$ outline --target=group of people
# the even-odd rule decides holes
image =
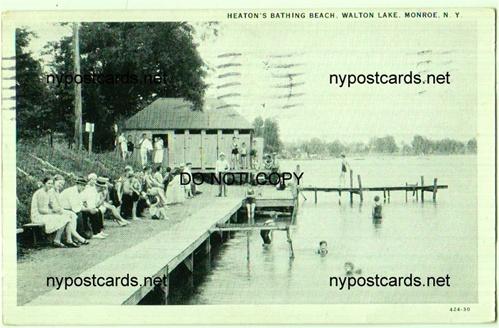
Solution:
[[[257,154],[256,145],[256,140],[254,140],[249,151],[248,147],[244,141],[240,144],[237,137],[232,137],[231,154],[231,159],[230,168],[235,170],[240,169],[256,169],[258,166]]]
[[[55,247],[78,247],[89,244],[89,239],[105,239],[108,235],[104,230],[104,219],[106,215],[120,226],[127,226],[131,220],[153,219],[164,220],[168,219],[167,212],[168,204],[181,203],[187,198],[193,197],[195,193],[190,184],[182,185],[180,181],[182,172],[190,174],[190,162],[185,165],[174,169],[167,167],[164,173],[161,166],[145,166],[141,172],[135,172],[131,166],[126,166],[122,175],[113,179],[92,173],[85,177],[74,177],[74,186],[66,187],[66,180],[63,176],[58,174],[52,177],[47,177],[43,179],[41,188],[33,194],[31,205],[31,222],[36,223],[42,223],[46,234],[56,233],[52,242]]]
[[[134,151],[136,148],[139,150],[140,160],[143,167],[150,164],[151,162],[155,165],[160,165],[163,163],[164,151],[164,140],[160,137],[154,137],[153,141],[150,140],[148,136],[144,133],[139,141],[136,146],[133,142],[133,138],[130,134],[127,139],[123,132],[118,136],[117,143],[117,147],[119,150],[122,159],[124,160],[132,158]]]

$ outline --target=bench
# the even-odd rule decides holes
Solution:
[[[35,246],[38,244],[39,236],[43,236],[43,230],[46,224],[42,223],[28,223],[23,225],[22,232],[24,232],[26,238],[27,233],[31,235],[31,240],[30,245]]]

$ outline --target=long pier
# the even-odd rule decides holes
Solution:
[[[317,192],[338,192],[341,197],[341,192],[346,192],[350,194],[350,201],[353,202],[353,194],[359,195],[361,203],[363,200],[363,192],[383,192],[383,197],[384,201],[390,201],[391,191],[405,191],[405,200],[408,201],[408,193],[412,192],[412,196],[416,196],[416,200],[418,200],[418,191],[420,194],[421,201],[424,202],[425,192],[431,192],[433,201],[436,201],[437,191],[440,189],[448,189],[448,185],[438,185],[438,178],[434,178],[432,185],[425,185],[424,180],[424,176],[420,177],[420,183],[413,184],[405,183],[405,186],[390,186],[368,187],[363,187],[361,177],[360,175],[357,176],[358,180],[358,187],[353,187],[353,171],[350,171],[350,187],[319,187],[311,186],[298,188],[300,192],[314,192],[314,200],[316,204],[318,200]]]
[[[67,288],[54,289],[25,304],[29,306],[36,305],[128,305],[137,304],[154,290],[155,294],[160,296],[160,304],[168,304],[168,296],[170,283],[170,275],[177,267],[182,266],[188,270],[189,274],[188,280],[193,286],[193,274],[197,264],[194,263],[194,254],[203,256],[203,260],[210,262],[212,242],[214,238],[222,242],[230,237],[230,231],[248,230],[251,225],[243,224],[233,224],[239,221],[247,222],[246,217],[239,219],[238,212],[243,206],[244,198],[240,197],[216,198],[211,205],[188,217],[184,220],[165,231],[159,233],[140,243],[104,260],[96,265],[75,276],[69,278],[83,281],[88,280],[92,281],[93,277],[107,279],[118,277],[135,277],[138,281],[138,285],[124,285],[120,283],[111,287],[94,285],[88,286],[74,286]],[[280,204],[272,200],[273,196],[286,201],[279,205],[287,209],[294,199],[290,193],[282,192],[277,194],[273,193],[266,195],[266,199],[259,198],[264,208],[269,205],[266,201],[271,201],[272,207]],[[289,228],[280,225],[273,227],[265,227],[270,230],[286,230],[289,239]],[[154,283],[144,284],[146,280]]]

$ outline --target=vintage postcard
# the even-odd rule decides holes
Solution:
[[[495,57],[496,20],[494,8],[372,9],[250,9],[105,12],[6,12],[2,18],[2,182],[4,323],[11,324],[284,324],[349,323],[482,323],[495,321],[496,130]]]

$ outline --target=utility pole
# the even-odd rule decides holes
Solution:
[[[74,142],[75,146],[78,150],[82,149],[83,140],[82,135],[82,109],[81,88],[81,84],[74,83],[74,94],[75,92],[74,105],[75,122],[74,131]],[[74,22],[73,25],[73,46],[74,72],[75,76],[80,74],[80,63],[79,40],[79,28],[78,23]]]

